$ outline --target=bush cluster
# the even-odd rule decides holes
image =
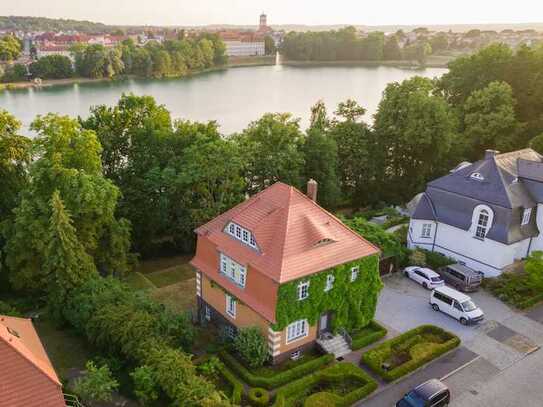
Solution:
[[[326,406],[346,407],[367,396],[377,388],[377,383],[368,375],[364,371],[349,363],[339,363],[288,384],[277,391],[274,407],[287,407],[299,400],[308,389],[320,383],[334,384],[349,379],[353,379],[360,382],[360,387],[345,395],[340,395],[328,392],[320,392],[309,396],[306,400],[304,406]],[[326,404],[326,402],[333,402],[333,404]]]
[[[219,354],[220,357],[226,365],[242,378],[248,385],[255,387],[261,387],[270,390],[276,388],[301,377],[321,367],[330,363],[334,360],[334,356],[330,354],[324,355],[320,358],[314,359],[308,362],[285,371],[279,372],[272,376],[266,377],[256,375],[250,371],[232,355],[226,351],[222,350]]]
[[[535,289],[530,280],[526,272],[518,272],[513,273],[504,273],[498,277],[494,278],[485,278],[483,281],[483,286],[499,299],[519,309],[526,309],[534,305],[543,300],[543,291]]]
[[[160,305],[149,299],[145,293],[135,292],[116,279],[96,277],[89,280],[73,291],[67,301],[63,310],[64,318],[92,343],[101,349],[120,354],[138,364],[147,366],[160,388],[171,400],[184,406],[199,406],[204,401],[211,400],[220,406],[221,400],[211,383],[198,375],[190,356],[179,349],[180,345],[188,347],[192,341],[192,326],[186,317],[179,316],[166,310]]]
[[[270,397],[268,390],[261,388],[255,387],[257,388],[251,388],[248,393],[248,398],[251,404],[256,407],[263,407],[269,405]]]
[[[368,326],[355,333],[351,335],[352,339],[351,348],[353,350],[357,350],[367,346],[377,341],[386,336],[387,332],[387,329],[375,321],[373,319]]]
[[[385,342],[362,355],[362,362],[366,365],[373,371],[387,381],[393,381],[411,372],[448,351],[456,347],[460,344],[460,339],[456,336],[436,326],[428,325],[422,325]],[[409,353],[410,359],[400,365],[387,370],[383,367],[383,363],[392,356],[397,356],[405,351]]]
[[[262,366],[269,357],[267,341],[262,334],[260,328],[256,327],[249,327],[240,329],[233,342],[233,345],[237,352],[251,368],[257,368]]]

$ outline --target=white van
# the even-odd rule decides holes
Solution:
[[[441,311],[460,321],[464,325],[480,322],[484,319],[484,313],[473,302],[470,297],[458,291],[446,286],[434,288],[430,296],[430,304],[435,311]]]

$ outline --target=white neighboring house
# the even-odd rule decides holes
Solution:
[[[484,159],[473,163],[461,163],[447,175],[428,183],[426,191],[416,196],[408,206],[413,209],[407,239],[409,248],[419,247],[455,258],[458,262],[492,277],[501,274],[504,269],[515,261],[527,257],[533,250],[543,250],[543,235],[539,233],[543,228],[543,157],[530,148],[504,154],[487,149]]]
[[[226,54],[229,56],[261,56],[265,55],[265,45],[264,41],[253,41],[231,40],[225,40],[224,43],[226,47]]]

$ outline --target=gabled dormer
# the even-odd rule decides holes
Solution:
[[[249,246],[254,249],[259,250],[254,234],[249,230],[239,225],[232,221],[231,221],[225,226],[224,232],[226,233],[235,239]]]

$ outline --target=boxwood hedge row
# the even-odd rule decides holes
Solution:
[[[456,336],[436,326],[430,325],[422,325],[385,342],[363,354],[362,357],[362,362],[377,374],[387,381],[393,381],[415,370],[448,351],[456,347],[460,344],[460,339]],[[401,352],[410,352],[410,359],[396,367],[389,370],[385,369],[383,363],[395,353],[398,353],[401,348]],[[443,343],[429,342],[421,341],[422,335],[432,335],[437,336],[443,339]],[[415,345],[419,347],[417,352],[411,351]]]
[[[334,356],[330,354],[324,355],[321,357],[312,360],[288,370],[280,372],[270,377],[265,377],[256,375],[250,371],[244,366],[233,356],[224,350],[219,353],[219,356],[224,363],[245,382],[252,387],[259,387],[271,390],[297,379],[321,367],[330,363],[334,360]]]
[[[387,332],[387,329],[375,321],[372,320],[368,326],[369,327],[364,328],[364,331],[370,331],[365,334],[360,335],[354,334],[352,336],[352,342],[351,346],[352,350],[357,350],[367,346],[377,341],[386,336]]]
[[[289,407],[307,392],[307,389],[319,383],[324,382],[332,384],[340,382],[348,378],[354,378],[359,380],[361,384],[360,387],[343,396],[329,392],[319,392],[311,395],[305,400],[304,407],[322,406],[337,407],[349,406],[359,400],[366,397],[370,394],[377,388],[377,384],[372,378],[359,368],[349,363],[339,363],[332,366],[293,382],[281,388],[277,392],[274,407]]]

